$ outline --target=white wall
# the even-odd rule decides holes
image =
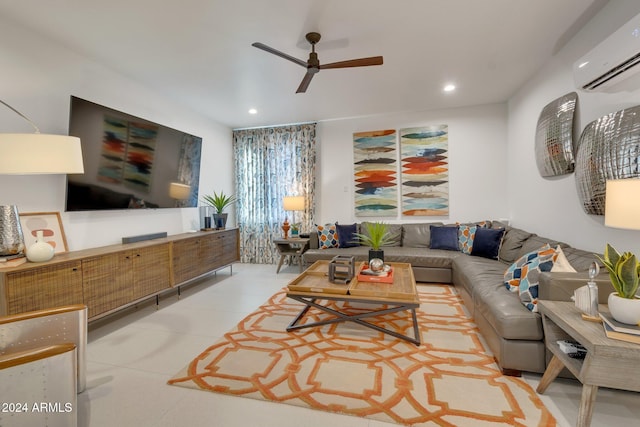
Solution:
[[[617,248],[640,253],[640,232],[614,229],[604,227],[602,216],[587,215],[581,207],[575,184],[575,173],[553,179],[545,179],[540,176],[535,163],[534,150],[535,133],[538,117],[544,106],[553,100],[570,92],[578,91],[578,112],[577,117],[580,133],[587,124],[603,115],[640,104],[640,91],[621,93],[588,93],[576,90],[573,79],[572,68],[573,63],[634,16],[640,13],[640,2],[636,0],[616,0],[610,2],[563,48],[509,102],[509,131],[508,172],[509,216],[514,220],[512,225],[536,232],[546,237],[552,237],[583,249],[602,252],[607,241]]]
[[[391,114],[372,117],[331,121],[319,123],[317,135],[319,151],[317,177],[318,194],[316,223],[336,222],[349,223],[359,221],[382,220],[386,222],[402,222],[471,221],[487,219],[506,218],[507,213],[506,180],[505,168],[507,140],[507,112],[505,103],[466,108]],[[397,217],[355,217],[354,205],[353,132],[387,129],[398,129],[438,124],[447,124],[449,128],[449,150],[450,214],[445,217],[402,217],[400,212]],[[400,207],[400,194],[397,202]]]
[[[232,164],[231,130],[160,96],[142,84],[95,63],[25,29],[0,19],[0,98],[32,119],[43,133],[67,134],[70,99],[72,95],[198,136],[203,138],[202,160],[200,176],[200,195],[222,190],[228,193],[234,192]],[[111,244],[120,242],[121,237],[165,231],[171,235],[198,227],[198,208],[100,212],[64,212],[65,194],[65,179],[64,175],[16,176],[0,175],[0,205],[17,205],[20,212],[60,211],[70,250],[75,250]],[[29,125],[11,111],[0,105],[0,131],[8,133],[32,132]],[[232,209],[229,224],[235,224]]]

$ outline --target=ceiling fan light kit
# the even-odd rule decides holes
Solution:
[[[314,75],[323,69],[329,69],[346,68],[379,65],[383,65],[383,57],[379,56],[355,59],[337,62],[321,65],[318,59],[318,55],[315,51],[315,45],[321,40],[321,35],[316,32],[311,32],[306,34],[306,39],[311,45],[312,49],[306,62],[259,42],[256,42],[251,45],[255,47],[295,63],[306,68],[307,71],[296,92],[297,93],[305,93]]]

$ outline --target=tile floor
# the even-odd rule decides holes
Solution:
[[[92,324],[89,330],[87,389],[79,397],[79,426],[189,426],[255,426],[302,427],[324,426],[383,427],[391,424],[349,416],[336,415],[293,406],[205,392],[166,385],[166,381],[181,369],[197,354],[215,341],[299,273],[297,267],[285,267],[276,275],[276,265],[235,264],[231,276],[230,269],[223,269],[215,275],[182,289],[181,299],[172,294],[161,298],[158,311],[153,301]],[[597,427],[629,426],[640,421],[640,393],[622,392],[602,389],[598,393],[592,426]],[[575,425],[581,390],[578,382],[558,380],[551,385],[542,399],[556,417],[561,427]],[[525,379],[535,388],[540,375],[526,375]]]

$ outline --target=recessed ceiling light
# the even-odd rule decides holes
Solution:
[[[451,92],[455,90],[456,88],[457,87],[453,84],[448,84],[444,86],[443,90],[446,92]]]
[[[253,115],[257,114],[258,111],[256,110],[258,109],[252,108],[248,110],[248,113]]]

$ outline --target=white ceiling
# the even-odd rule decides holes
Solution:
[[[3,17],[23,24],[72,49],[105,65],[204,115],[233,128],[280,124],[399,112],[504,102],[536,72],[608,0],[183,0],[179,1],[137,0],[19,0],[0,0],[0,12]],[[385,64],[380,66],[320,71],[305,94],[294,93],[305,72],[303,67],[250,46],[258,41],[305,61],[310,50],[303,37],[310,30],[323,34],[317,50],[321,64],[382,54]],[[455,93],[443,93],[442,86],[452,81],[459,87]],[[258,108],[258,115],[247,114],[250,107]]]

